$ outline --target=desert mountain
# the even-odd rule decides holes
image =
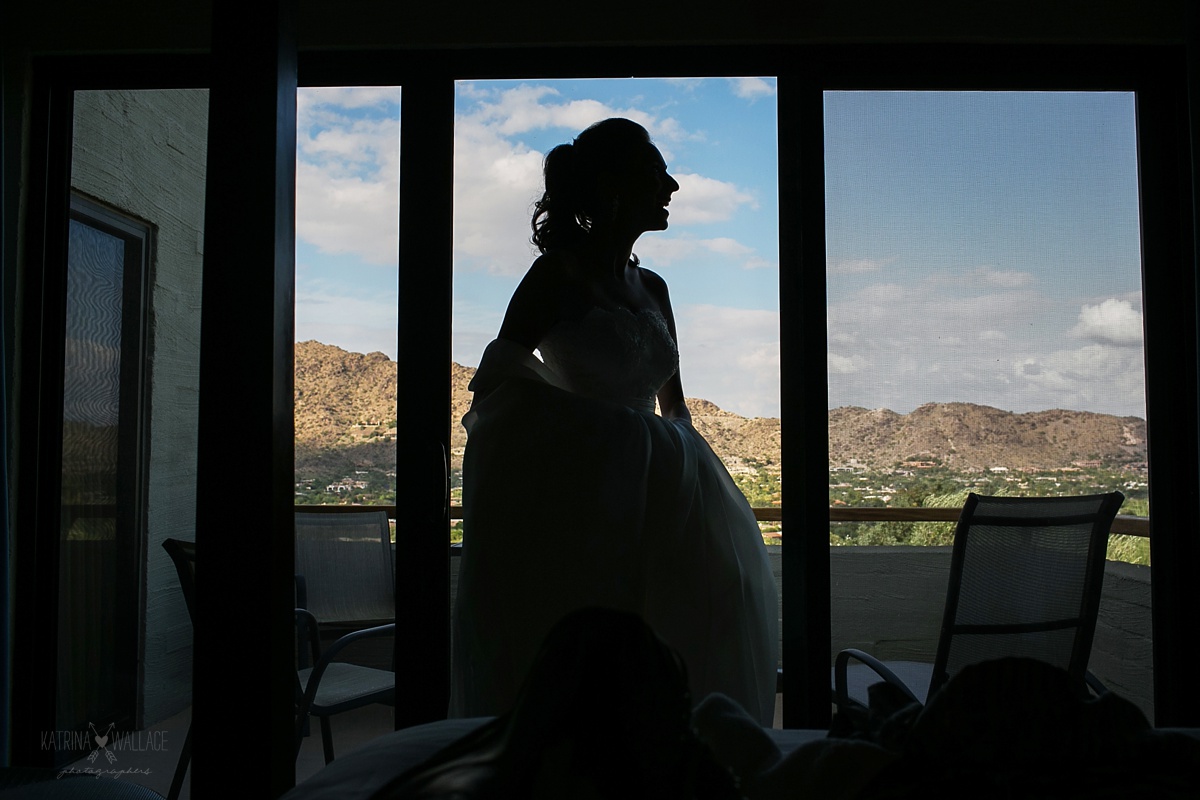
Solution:
[[[1146,423],[1138,418],[1063,410],[1016,413],[968,403],[929,403],[903,415],[889,410],[845,407],[829,410],[829,444],[831,465],[856,463],[871,467],[891,467],[906,461],[937,461],[962,471],[997,466],[1055,468],[1083,462],[1113,466],[1146,461]],[[396,400],[398,388],[396,364],[382,353],[358,354],[313,341],[296,343],[295,361],[296,468],[391,468],[395,461],[397,431]],[[774,418],[748,418],[723,410],[707,400],[693,398],[688,401],[696,428],[730,467],[749,461],[776,470],[780,460],[781,422]],[[458,464],[466,437],[460,421],[470,406],[469,382],[475,370],[452,363],[451,444]]]
[[[1059,409],[1019,413],[968,403],[928,403],[904,415],[885,409],[869,410],[852,406],[829,410],[829,442],[831,463],[840,464],[856,462],[873,466],[888,466],[907,461],[938,461],[954,469],[969,470],[1003,466],[1013,468],[1055,468],[1088,462],[1110,467],[1146,461],[1146,423],[1142,419]]]

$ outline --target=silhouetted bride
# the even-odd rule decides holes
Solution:
[[[469,433],[463,468],[464,542],[455,618],[452,712],[463,717],[508,711],[545,635],[559,618],[576,607],[601,606],[636,612],[684,657],[693,698],[724,692],[765,725],[772,721],[777,660],[777,591],[754,515],[718,458],[692,427],[680,379],[675,325],[665,281],[639,264],[631,249],[641,233],[666,229],[670,197],[679,188],[644,128],[628,120],[612,118],[591,126],[570,143],[553,148],[544,161],[545,191],[533,214],[533,241],[541,252],[513,294],[497,339],[487,347],[472,383],[475,403],[463,422]]]

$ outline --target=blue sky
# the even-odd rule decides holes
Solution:
[[[926,401],[966,400],[1018,411],[1063,407],[1144,416],[1133,97],[1121,94],[830,93],[826,99],[829,290],[829,403],[909,410]],[[529,243],[529,210],[539,193],[543,153],[601,118],[624,115],[646,125],[679,183],[668,231],[643,236],[636,248],[643,264],[667,278],[678,318],[684,391],[745,415],[778,415],[778,234],[775,83],[770,79],[461,82],[456,103],[454,359],[472,366],[498,328],[508,297],[535,254]],[[399,89],[302,89],[298,173],[297,338],[322,340],[350,350],[395,352]]]
[[[857,405],[906,411],[925,401],[971,401],[1015,411],[1067,408],[1145,417],[1134,96],[1116,93],[839,93],[826,94],[826,171],[830,406]]]

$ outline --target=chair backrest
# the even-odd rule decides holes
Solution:
[[[363,510],[343,513],[299,512],[295,513],[295,572],[304,578],[308,608],[322,624],[335,624],[361,627],[393,621],[395,616],[393,557],[387,512]]]
[[[946,606],[929,694],[968,664],[1008,656],[1032,657],[1064,669],[1082,681],[1085,675],[1097,619],[1109,529],[1124,498],[1120,491],[1100,495],[1042,498],[969,495],[956,529]]]
[[[166,539],[163,543],[164,548],[171,558],[176,569],[190,618],[194,621],[195,542],[173,539]]]

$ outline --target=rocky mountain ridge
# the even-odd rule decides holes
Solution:
[[[965,472],[996,467],[1050,469],[1083,465],[1117,467],[1146,461],[1146,424],[1143,419],[1057,409],[1020,414],[971,403],[928,403],[906,414],[880,409],[845,407],[829,410],[830,466],[855,465],[879,469],[901,465],[939,463]],[[392,469],[396,458],[395,439],[401,423],[395,419],[398,387],[396,364],[382,353],[358,354],[314,341],[297,343],[295,353],[296,462],[297,470],[322,467]],[[688,399],[695,427],[731,469],[746,466],[777,471],[780,460],[781,422],[778,418],[746,418],[722,409],[705,399]],[[475,369],[452,363],[451,446],[459,457],[467,436],[459,421],[469,408],[471,395],[467,387]]]

